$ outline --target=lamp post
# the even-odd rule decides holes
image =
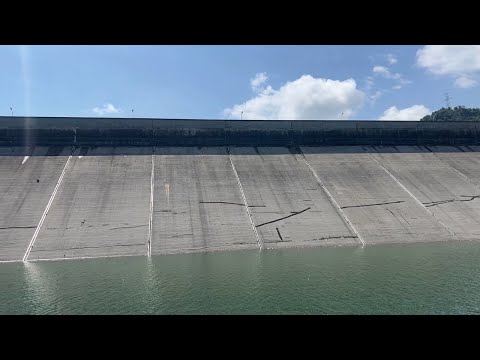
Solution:
[[[13,111],[12,107],[10,107],[11,113],[12,118],[13,116]]]
[[[243,120],[243,111],[241,111],[241,120]]]

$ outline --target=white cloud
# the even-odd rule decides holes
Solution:
[[[304,75],[294,81],[288,82],[276,90],[269,86],[256,94],[253,98],[243,103],[224,110],[224,114],[229,118],[263,120],[279,119],[284,120],[348,119],[358,109],[363,105],[365,94],[357,88],[355,80],[349,79],[343,81],[319,78],[315,78],[310,75]]]
[[[426,69],[432,73],[438,75],[446,75],[456,77],[455,85],[459,87],[472,87],[478,83],[470,77],[480,72],[480,45],[427,45],[417,51],[416,55],[417,65]]]
[[[250,80],[251,87],[253,91],[258,92],[262,90],[261,85],[263,85],[268,79],[268,77],[266,73],[264,72],[262,73],[257,73],[254,78]]]
[[[399,109],[395,106],[393,106],[384,111],[384,113],[379,118],[379,120],[405,121],[412,120],[410,121],[418,120],[431,113],[431,110],[423,105],[414,105],[403,109]]]
[[[370,105],[374,105],[377,99],[379,99],[383,93],[381,90],[375,89],[375,85],[374,78],[371,76],[367,76],[365,80],[365,85],[363,89],[369,101]]]
[[[475,86],[479,83],[477,81],[469,77],[465,76],[460,76],[460,77],[456,79],[454,83],[456,87],[463,88],[470,88]]]
[[[417,58],[417,64],[422,67],[426,68],[433,73],[441,75],[454,75],[470,73],[480,71],[480,45],[428,45],[418,50],[416,54]]]
[[[373,88],[374,82],[373,78],[374,77],[368,76],[365,81],[365,91],[369,91]]]
[[[401,74],[397,73],[391,73],[388,68],[387,68],[383,66],[374,66],[373,71],[374,73],[379,74],[388,79],[392,79],[397,80],[401,79]]]
[[[392,54],[387,54],[387,60],[390,65],[392,65],[398,62],[397,58]]]
[[[104,104],[102,108],[97,107],[93,108],[93,112],[99,115],[110,114],[118,113],[121,112],[121,109],[115,108],[115,106],[113,104],[109,103],[105,104]]]
[[[386,67],[382,66],[374,66],[373,71],[374,73],[385,74],[389,74],[389,70]]]
[[[405,85],[406,85],[412,82],[409,80],[404,79],[400,73],[393,73],[386,67],[377,65],[373,67],[373,73],[377,75],[379,75],[387,79],[389,79],[394,80],[398,82],[395,86],[391,87],[394,89],[400,89]]]
[[[376,91],[374,94],[370,95],[370,98],[372,102],[375,102],[382,94],[382,92],[380,91]]]

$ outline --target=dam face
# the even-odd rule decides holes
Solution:
[[[310,246],[358,246],[386,243],[480,240],[480,147],[477,124],[471,122],[437,123],[374,121],[250,121],[66,118],[0,118],[0,261],[44,260],[136,255],[140,256],[192,252]]]

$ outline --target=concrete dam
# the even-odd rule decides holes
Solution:
[[[442,241],[480,240],[480,123],[467,122],[343,121],[257,121],[81,118],[0,117],[0,261],[28,261],[120,256],[145,256],[188,252],[316,246],[360,246],[376,244]]]

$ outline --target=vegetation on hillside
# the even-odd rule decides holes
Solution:
[[[419,121],[480,121],[480,108],[465,108],[465,106],[457,106],[453,108],[450,107],[445,108],[435,111],[430,115],[424,117]]]

